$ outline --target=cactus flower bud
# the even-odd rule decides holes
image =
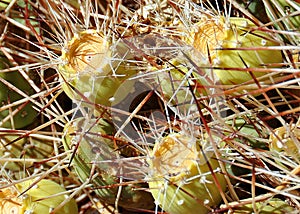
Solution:
[[[94,30],[87,30],[75,35],[71,41],[70,40],[64,49],[63,49],[61,58],[64,62],[58,68],[63,83],[62,88],[68,96],[72,99],[82,100],[83,96],[87,98],[90,102],[107,106],[111,106],[112,103],[116,104],[126,97],[132,85],[131,81],[125,81],[136,72],[135,71],[130,64],[125,62],[129,57],[129,49],[125,45],[120,42],[117,44],[112,45],[110,39],[104,36],[100,33]],[[119,90],[122,86],[122,93],[115,94]]]
[[[282,63],[282,58],[281,51],[277,50],[267,50],[266,47],[279,45],[266,33],[255,29],[258,27],[248,19],[234,17],[226,18],[221,16],[217,18],[210,17],[196,24],[196,30],[194,34],[193,45],[197,50],[210,58],[213,66],[213,70],[223,84],[240,84],[253,79],[250,73],[245,70],[236,70],[242,68],[266,68],[271,67],[277,63]],[[257,77],[263,76],[266,72],[252,72]],[[197,64],[197,59],[194,59]]]
[[[156,201],[162,209],[171,214],[184,213],[193,213],[197,210],[197,213],[208,213],[211,207],[218,205],[222,200],[220,191],[224,191],[226,188],[226,182],[224,177],[220,172],[219,163],[214,157],[214,153],[203,148],[204,152],[200,150],[200,146],[196,140],[181,133],[176,133],[174,134],[170,134],[155,144],[152,154],[149,159],[150,170],[149,181],[150,192],[151,192]],[[216,181],[220,184],[221,189],[217,188]]]
[[[50,213],[70,196],[63,194],[66,190],[61,186],[53,181],[44,179],[42,179],[37,183],[31,187],[30,186],[35,182],[32,180],[24,181],[13,186],[0,190],[0,213],[7,214],[11,213],[18,214],[25,214],[29,213],[34,214]],[[74,199],[71,199],[55,213],[60,214],[77,214],[78,210],[77,205]],[[19,195],[20,193],[24,193],[20,196]]]

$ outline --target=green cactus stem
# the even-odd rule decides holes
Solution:
[[[269,18],[274,24],[274,25],[278,30],[289,31],[296,31],[299,29],[300,25],[300,13],[299,15],[300,2],[298,1],[276,0],[264,0],[263,2]],[[284,36],[286,42],[290,43],[294,40],[298,45],[298,37],[297,35],[293,36],[285,35],[281,35]]]
[[[289,205],[288,204],[288,203],[280,199],[274,198],[269,200],[255,203],[255,209],[257,213],[264,214],[277,214],[290,213],[294,213],[294,211],[295,209]],[[233,214],[252,214],[254,211],[252,202],[251,204],[244,205],[237,208],[233,209]]]
[[[92,179],[91,182],[99,199],[109,204],[114,204],[117,198],[117,194],[120,182],[120,176],[117,175],[120,168],[117,163],[113,164],[104,161],[111,160],[118,160],[118,151],[122,152],[119,155],[132,156],[139,154],[134,149],[126,146],[126,144],[122,146],[120,143],[113,140],[113,135],[115,131],[112,125],[103,119],[98,121],[94,119],[86,122],[85,118],[78,118],[65,126],[65,135],[63,140],[64,147],[66,151],[72,150],[78,143],[79,146],[73,159],[74,168],[81,181],[84,182],[93,176],[92,172],[92,168],[95,167],[95,171],[99,175]],[[153,199],[150,193],[137,189],[142,188],[146,188],[145,183],[141,183],[132,185],[130,184],[122,186],[122,192],[118,202],[121,207],[139,209],[150,209],[154,207]],[[116,148],[116,144],[121,147]]]
[[[0,111],[0,127],[9,128],[13,128],[18,129],[23,128],[32,123],[35,119],[38,113],[33,109],[32,104],[30,101],[21,104],[15,105],[9,109],[5,108],[8,104],[11,104],[25,98],[1,81],[0,84],[0,107],[6,110]],[[18,71],[13,71],[11,72],[0,72],[0,78],[4,81],[9,83],[23,92],[29,95],[33,91],[30,85],[23,77]],[[3,69],[8,68],[9,65],[5,59],[0,54],[0,70]],[[11,111],[13,112],[16,111],[12,117]]]
[[[33,161],[27,161],[27,159],[42,159],[48,157],[53,152],[53,148],[52,141],[48,141],[40,139],[36,137],[25,137],[7,146],[6,145],[10,143],[14,140],[19,137],[18,135],[5,133],[5,130],[1,130],[4,132],[0,134],[0,163],[5,169],[18,173],[27,168],[33,165]],[[21,160],[25,161],[4,161],[8,158],[12,158]]]

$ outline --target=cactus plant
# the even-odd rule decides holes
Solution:
[[[297,136],[291,132],[297,129],[287,124],[299,124],[299,110],[298,31],[298,1],[287,0],[284,7],[276,0],[194,1],[112,1],[108,2],[96,1],[58,0],[14,1],[14,7],[6,7],[8,0],[3,0],[5,12],[1,14],[1,49],[13,64],[12,70],[36,72],[40,79],[36,82],[34,98],[40,115],[37,127],[31,130],[27,127],[25,136],[32,137],[36,134],[51,139],[54,150],[37,165],[26,165],[22,178],[32,177],[41,174],[46,177],[57,176],[61,183],[69,183],[72,192],[83,190],[84,194],[76,195],[82,213],[93,203],[99,201],[121,206],[121,213],[126,208],[139,213],[143,211],[159,213],[159,208],[154,209],[154,199],[147,192],[151,191],[158,206],[170,213],[219,212],[286,212],[285,205],[277,207],[268,198],[279,197],[283,202],[275,200],[275,204],[289,203],[288,211],[298,213],[299,195],[296,190],[299,180],[297,176],[299,162]],[[126,101],[125,97],[131,89],[130,79],[141,80],[156,97],[145,102],[143,95],[151,93],[143,91],[129,111],[122,106]],[[113,107],[111,112],[124,115],[126,122],[121,116],[114,119],[116,130],[98,114],[86,115],[87,102]],[[60,92],[61,87],[76,104],[77,109],[60,108],[69,102],[56,99]],[[2,167],[2,176],[12,180],[16,179],[7,164],[8,168]],[[124,126],[131,123],[134,118],[143,122],[135,124],[134,134],[129,133]],[[14,162],[20,161],[19,148],[15,155],[8,154],[9,147],[4,153]],[[208,133],[212,138],[218,132],[218,139],[200,140],[202,133]],[[131,177],[132,173],[125,170],[135,170],[149,177]],[[149,43],[135,43],[133,38],[144,37]],[[211,93],[201,89],[208,88],[220,89],[221,93]],[[246,93],[225,93],[226,97],[221,95],[228,88],[235,92],[240,92],[239,87]],[[276,134],[281,126],[285,127],[285,137]],[[70,172],[66,154],[70,155],[71,169],[75,168],[76,173]],[[40,158],[27,151],[25,158]],[[253,88],[263,96],[251,96]],[[162,38],[156,45],[151,45],[154,38]],[[171,164],[180,162],[184,171]],[[65,127],[63,142],[65,149],[59,145]],[[74,119],[78,111],[84,119]],[[133,159],[135,164],[129,169],[128,165]],[[151,101],[160,100],[154,105],[148,105]],[[24,145],[22,139],[14,146]],[[226,170],[222,164],[234,167]],[[225,193],[225,177],[228,185]],[[166,115],[157,114],[157,109]],[[265,17],[264,11],[268,12],[269,17]],[[48,166],[55,161],[55,167]],[[296,153],[289,152],[291,147]],[[219,206],[223,198],[224,205]],[[203,142],[212,147],[207,148]],[[181,32],[182,25],[186,30]],[[262,198],[266,194],[271,197]]]

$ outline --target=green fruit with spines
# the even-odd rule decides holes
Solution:
[[[214,152],[203,144],[203,145],[191,136],[188,136],[183,133],[172,133],[165,137],[160,141],[156,142],[148,161],[150,170],[148,180],[150,191],[155,199],[156,203],[165,211],[172,214],[187,213],[192,213],[196,211],[199,213],[207,213],[210,211],[209,207],[216,207],[221,201],[222,199],[220,191],[225,191],[227,185],[223,174],[221,173],[219,164],[215,157]],[[220,186],[216,185],[216,181],[218,182]]]
[[[35,183],[35,180],[29,180],[18,183],[13,186],[5,188],[0,190],[0,213],[34,214],[50,213],[69,197],[69,195],[63,193],[67,191],[61,185],[51,180],[43,179]],[[54,213],[61,214],[77,214],[78,210],[77,205],[74,199],[72,198],[63,206]]]
[[[256,25],[246,18],[230,17],[228,18],[221,16],[203,18],[203,20],[195,24],[195,29],[192,38],[186,38],[187,42],[192,44],[194,48],[207,57],[207,62],[203,62],[202,58],[199,60],[192,56],[192,59],[200,66],[207,63],[210,59],[213,71],[219,79],[221,83],[225,84],[234,85],[241,84],[253,79],[252,75],[247,70],[237,70],[235,69],[248,68],[268,68],[277,67],[282,61],[282,55],[280,50],[268,50],[268,47],[280,45],[270,35],[262,31],[258,30]],[[257,78],[267,74],[264,72],[253,71],[253,75]]]
[[[37,115],[37,111],[33,109],[33,104],[29,101],[27,103],[25,102],[12,107],[11,109],[2,110],[0,113],[0,127],[7,128],[13,128],[18,129],[23,128],[32,123],[35,119]],[[23,77],[18,71],[10,71],[8,72],[0,72],[0,78],[8,82],[23,92],[29,95],[33,93],[33,90],[30,85]],[[24,97],[12,89],[4,83],[0,82],[0,107],[4,107],[9,104],[16,102],[24,98]],[[9,63],[0,53],[0,70],[9,68]],[[13,111],[19,108],[21,109],[13,116],[9,118],[7,121],[3,122],[3,121],[7,116],[11,115],[10,111]]]
[[[113,138],[115,131],[114,127],[105,119],[91,119],[87,121],[85,118],[77,118],[65,126],[63,141],[63,144],[66,151],[73,150],[78,143],[78,149],[74,150],[75,154],[72,160],[76,173],[82,182],[84,182],[93,176],[91,173],[93,168],[98,175],[91,180],[91,184],[93,184],[93,188],[100,200],[111,205],[115,203],[120,182],[120,175],[118,175],[120,167],[117,162],[120,154],[121,157],[128,156],[134,156],[138,154],[133,148],[121,142],[116,142]],[[122,207],[134,209],[150,209],[154,207],[153,199],[150,193],[138,189],[148,188],[145,183],[137,183],[133,184],[127,184],[122,186],[122,191],[118,203]],[[96,165],[92,166],[94,162]]]
[[[126,45],[120,41],[113,45],[110,38],[95,30],[87,30],[77,34],[67,43],[66,47],[62,50],[62,54],[61,58],[63,63],[57,67],[61,78],[62,88],[67,95],[74,101],[79,100],[84,100],[89,102],[106,106],[112,106],[119,103],[121,101],[127,96],[133,86],[133,82],[127,79],[129,78],[137,73],[134,64],[128,62],[129,59],[133,59],[133,57]],[[117,93],[118,91],[122,91],[122,93]]]

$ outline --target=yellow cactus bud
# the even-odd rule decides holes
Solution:
[[[63,187],[51,180],[42,179],[36,184],[31,187],[34,182],[33,180],[30,180],[16,184],[15,187],[10,187],[0,190],[0,213],[6,213],[25,214],[29,213],[33,214],[50,213],[63,202],[68,198],[68,194],[55,195],[66,191]],[[55,213],[60,214],[77,214],[78,210],[77,205],[74,199],[70,199],[64,206]],[[20,193],[24,193],[20,196],[19,195]],[[28,187],[30,189],[27,191]]]
[[[218,161],[214,157],[214,153],[211,151],[205,151],[205,158],[200,149],[200,145],[192,138],[179,133],[171,134],[155,144],[151,158],[149,160],[150,170],[149,183],[150,191],[158,204],[162,209],[171,214],[184,213],[192,213],[196,211],[199,213],[208,213],[210,209],[208,208],[218,205],[221,201],[221,195],[220,191],[224,191],[226,188],[226,182],[224,176],[220,172]],[[221,187],[221,189],[218,188],[213,177],[217,180]],[[213,171],[211,173],[209,165]]]
[[[281,63],[282,61],[282,56],[280,51],[274,50],[270,50],[264,49],[270,46],[277,46],[278,44],[272,40],[272,39],[268,34],[258,30],[254,30],[258,27],[248,19],[235,17],[227,18],[221,16],[216,18],[211,17],[207,18],[196,24],[196,29],[192,43],[197,50],[205,55],[211,60],[214,70],[213,70],[223,84],[239,84],[253,79],[250,73],[245,70],[234,70],[241,68],[265,68],[272,67],[272,64]],[[261,72],[252,72],[257,78],[267,73]],[[194,59],[198,64],[197,59]]]
[[[63,83],[62,88],[71,99],[83,100],[83,96],[91,102],[108,106],[112,106],[112,103],[116,104],[126,97],[128,93],[123,93],[129,91],[132,84],[127,79],[135,73],[130,64],[126,64],[126,60],[129,56],[129,49],[123,44],[119,43],[115,45],[111,44],[110,39],[104,36],[100,33],[94,30],[88,30],[82,32],[75,36],[66,46],[63,50],[61,58],[63,60],[63,64],[58,67],[61,77]],[[122,93],[115,93],[122,88]]]

